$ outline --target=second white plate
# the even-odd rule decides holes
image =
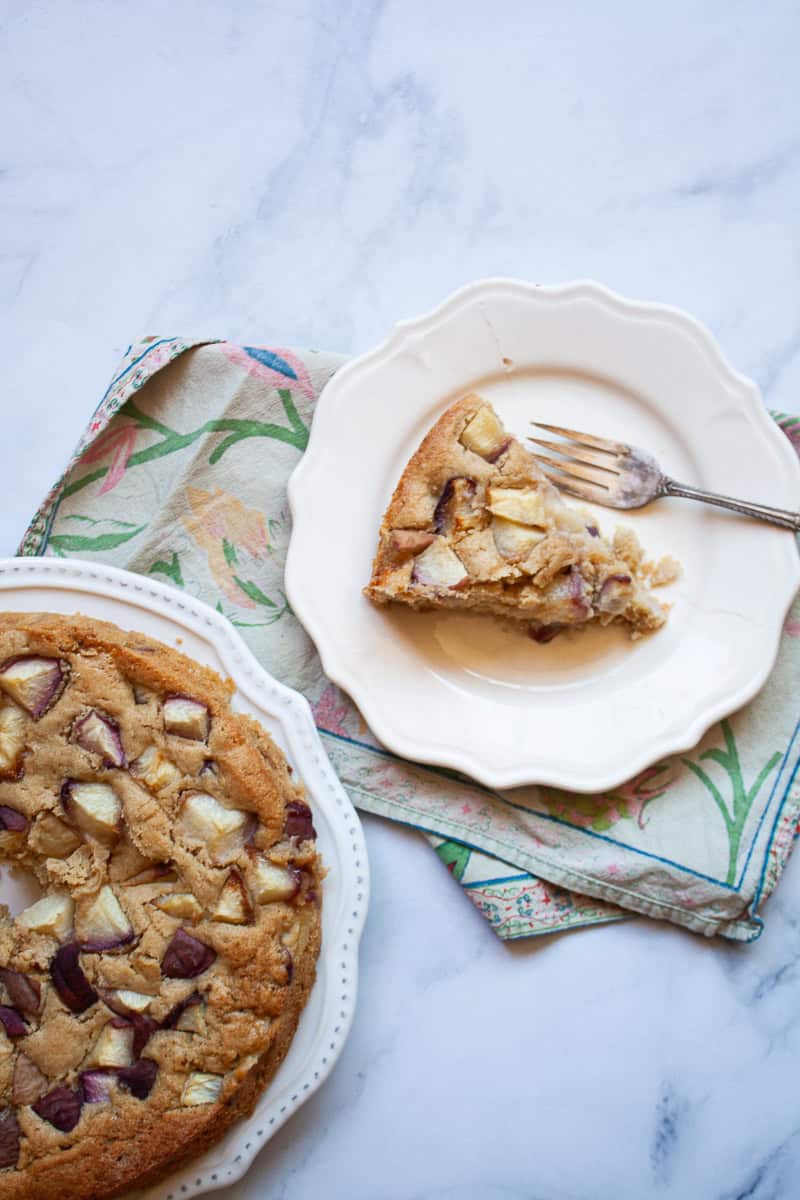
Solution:
[[[313,810],[319,846],[328,874],[324,883],[322,948],[317,966],[317,977],[286,1058],[249,1116],[236,1122],[217,1144],[167,1178],[143,1191],[125,1193],[132,1200],[180,1200],[230,1185],[245,1174],[259,1150],[326,1078],[343,1048],[354,1015],[358,972],[358,947],[368,905],[369,871],[364,840],[358,817],[324,753],[306,699],[266,674],[227,619],[206,605],[173,588],[144,577],[101,564],[48,558],[0,559],[0,611],[43,611],[84,615],[114,622],[123,629],[138,631],[168,643],[235,682],[234,707],[255,717],[275,738],[305,786]],[[35,898],[16,873],[0,870],[0,899],[15,913]]]
[[[615,786],[664,755],[690,748],[713,722],[747,702],[763,684],[774,661],[782,622],[800,580],[797,550],[792,534],[681,500],[662,501],[635,515],[595,509],[601,528],[625,522],[635,529],[651,558],[669,552],[681,560],[684,578],[663,597],[674,605],[666,629],[634,644],[622,629],[595,629],[542,646],[488,618],[376,608],[363,598],[381,518],[402,470],[428,428],[453,400],[473,389],[492,402],[509,429],[524,438],[532,419],[582,428],[643,446],[678,480],[783,507],[798,506],[800,475],[795,455],[766,412],[756,386],[733,370],[708,332],[689,316],[663,306],[628,302],[593,283],[541,288],[508,280],[490,280],[460,290],[430,315],[400,325],[386,343],[338,371],[319,402],[308,450],[289,483],[294,528],[285,575],[291,604],[315,642],[328,675],[350,694],[383,744],[404,757],[456,768],[495,788],[540,782],[579,791],[601,791]]]

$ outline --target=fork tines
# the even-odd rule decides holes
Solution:
[[[530,422],[537,428],[560,435],[564,440],[560,442],[533,437],[527,439],[535,444],[555,453],[557,458],[536,454],[534,456],[552,482],[561,490],[580,499],[603,502],[602,492],[609,492],[609,487],[620,473],[617,463],[618,458],[628,453],[631,448],[625,444],[575,430],[538,422]]]
[[[576,442],[583,446],[596,449],[614,456],[625,455],[631,451],[631,447],[627,444],[579,431],[540,422],[531,421],[530,423],[536,427],[560,435],[568,441]]]

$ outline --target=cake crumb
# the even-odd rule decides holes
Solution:
[[[664,555],[657,563],[650,565],[648,570],[650,586],[655,587],[666,586],[675,582],[679,579],[682,573],[682,566],[672,555]]]
[[[643,557],[643,551],[635,533],[628,527],[621,526],[616,528],[613,540],[613,549],[615,554],[624,561],[633,573],[639,571]]]

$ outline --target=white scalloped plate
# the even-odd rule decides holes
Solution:
[[[87,615],[156,637],[235,681],[234,707],[257,718],[281,746],[306,788],[313,811],[320,851],[328,871],[324,885],[322,946],[315,983],[289,1052],[250,1117],[237,1122],[219,1143],[182,1170],[149,1189],[126,1193],[134,1200],[178,1200],[229,1185],[245,1174],[259,1150],[326,1078],[342,1050],[355,1011],[358,966],[357,953],[369,898],[369,868],[360,822],[325,755],[305,698],[272,679],[261,667],[228,621],[209,607],[169,587],[123,570],[75,560],[60,561],[49,558],[0,559],[0,611],[44,611]],[[0,879],[0,899],[16,912],[30,900],[28,894],[6,870]]]
[[[762,687],[775,659],[782,622],[800,581],[798,554],[792,534],[686,501],[667,499],[631,515],[594,509],[604,530],[621,521],[634,528],[651,557],[672,552],[684,565],[683,579],[663,596],[674,604],[665,629],[634,643],[620,628],[594,629],[541,646],[488,618],[373,607],[360,593],[370,574],[380,520],[403,468],[429,427],[453,400],[473,389],[492,401],[509,429],[524,438],[533,419],[580,428],[639,444],[654,453],[668,473],[685,482],[791,509],[800,503],[800,470],[794,453],[765,410],[756,386],[731,368],[710,334],[690,316],[664,306],[629,302],[590,282],[547,288],[499,278],[467,286],[426,316],[400,324],[382,346],[342,367],[325,390],[317,408],[308,449],[289,482],[293,530],[285,577],[291,605],[317,645],[327,674],[350,694],[383,744],[404,757],[457,769],[494,788],[540,783],[581,791],[602,791],[619,784],[659,758],[691,747],[715,721],[740,707]]]

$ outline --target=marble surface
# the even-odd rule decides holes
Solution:
[[[793,2],[541,3],[408,0],[138,1],[0,0],[0,273],[1,553],[12,552],[32,510],[56,475],[132,335],[144,332],[202,334],[350,351],[366,350],[399,318],[417,314],[471,278],[500,273],[547,282],[593,277],[626,294],[684,306],[709,324],[733,363],[759,381],[770,404],[795,412],[800,405],[800,94],[797,81],[800,10]],[[768,1200],[800,1194],[800,859],[794,859],[767,910],[765,935],[752,947],[712,945],[672,928],[640,921],[512,946],[501,946],[416,834],[366,819],[375,893],[364,940],[361,996],[355,1028],[332,1078],[265,1150],[227,1200],[324,1196],[353,1200],[629,1200],[666,1196],[689,1200]]]

